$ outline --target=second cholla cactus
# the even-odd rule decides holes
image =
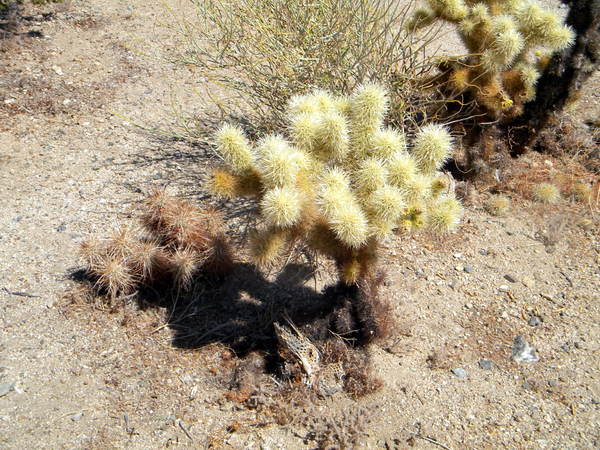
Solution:
[[[251,248],[256,263],[261,266],[269,265],[294,244],[302,242],[314,251],[336,260],[343,281],[350,285],[370,274],[376,260],[378,241],[396,230],[408,231],[425,226],[440,232],[452,230],[458,223],[462,210],[451,189],[451,180],[439,171],[452,151],[452,139],[445,126],[430,124],[421,128],[409,143],[403,131],[383,126],[389,101],[386,90],[378,84],[364,84],[349,96],[335,96],[323,91],[292,97],[288,109],[289,126],[284,135],[270,135],[252,144],[240,128],[229,124],[222,127],[216,135],[216,146],[226,165],[214,172],[212,182],[213,192],[221,197],[256,196],[260,205],[260,225],[252,237]]]
[[[558,17],[551,11],[544,10],[538,0],[427,0],[427,6],[418,9],[408,23],[410,29],[424,27],[439,19],[455,24],[458,32],[469,53],[467,58],[442,64],[450,90],[454,92],[471,92],[479,104],[485,108],[490,115],[497,117],[502,115],[515,116],[521,113],[523,103],[535,98],[535,86],[552,53],[564,49],[573,43],[575,35],[569,27],[561,24]]]

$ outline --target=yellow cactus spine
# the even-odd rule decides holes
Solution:
[[[226,124],[218,131],[216,137],[217,149],[219,153],[232,170],[236,173],[242,173],[252,168],[254,159],[253,153],[250,144],[241,128],[230,124]]]
[[[464,19],[467,15],[469,10],[467,6],[463,0],[429,0],[429,4],[433,11],[440,17],[446,20],[451,21],[459,21]]]
[[[413,147],[413,152],[418,168],[426,174],[432,174],[441,168],[446,160],[449,156],[452,149],[452,139],[450,134],[446,128],[440,125],[430,124],[422,128],[417,134]]]
[[[390,184],[399,187],[404,187],[414,178],[417,173],[417,164],[414,158],[406,152],[398,152],[387,162],[388,174],[388,180]]]
[[[283,252],[287,242],[287,231],[277,228],[268,228],[268,229],[255,232],[250,241],[250,250],[251,256],[255,264],[260,268],[267,268],[276,262]]]
[[[341,161],[346,155],[349,149],[349,138],[347,122],[343,115],[335,111],[330,111],[322,114],[319,123],[316,134],[318,146],[322,159],[327,160]]]
[[[293,185],[300,169],[298,157],[298,154],[282,136],[277,135],[264,138],[258,147],[259,157],[257,162],[257,166],[264,180],[266,186],[271,187],[280,186]]]
[[[383,187],[385,185],[387,177],[387,170],[384,163],[380,160],[376,158],[369,158],[360,162],[359,166],[356,171],[356,181],[358,193],[362,196],[367,195],[376,190]]]
[[[351,98],[350,114],[351,124],[351,142],[353,150],[358,157],[363,157],[368,153],[372,136],[381,128],[388,106],[388,99],[386,90],[378,84],[372,83],[361,85],[354,93]]]
[[[406,138],[402,132],[389,128],[378,131],[373,135],[371,145],[372,149],[371,150],[373,156],[382,160],[386,161],[390,159],[396,154],[405,152],[407,147],[406,142]]]
[[[454,230],[460,221],[462,214],[462,208],[459,202],[455,198],[443,196],[434,203],[427,212],[426,219],[426,223],[427,227],[436,232],[448,232]]]
[[[295,188],[288,186],[277,187],[267,191],[262,200],[261,205],[263,215],[267,223],[270,225],[282,228],[290,227],[299,221],[302,208],[301,200],[299,195]]]

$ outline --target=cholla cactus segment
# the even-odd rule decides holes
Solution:
[[[450,134],[446,128],[440,125],[430,124],[422,128],[417,134],[413,148],[413,152],[418,168],[427,174],[431,174],[440,169],[448,157],[452,149],[452,139]]]
[[[390,128],[386,128],[376,132],[373,136],[371,146],[372,147],[371,152],[373,156],[382,160],[387,161],[397,154],[406,152],[407,147],[405,135],[400,131]]]
[[[282,230],[278,228],[269,228],[269,229],[258,231],[253,234],[251,241],[250,252],[253,260],[256,265],[261,268],[266,268],[276,262],[283,252],[287,243],[288,233],[286,230]]]
[[[427,26],[433,23],[437,17],[436,13],[433,9],[426,7],[421,7],[416,9],[414,15],[407,20],[406,29],[411,31],[419,29]]]
[[[554,185],[550,183],[541,183],[533,187],[533,196],[534,200],[543,203],[552,204],[558,202],[560,199],[560,192],[558,188]]]
[[[317,134],[319,131],[320,124],[319,115],[314,113],[302,113],[291,117],[290,133],[294,144],[300,149],[309,153],[314,151],[317,141]]]
[[[253,153],[250,144],[241,128],[230,124],[226,124],[218,131],[216,136],[217,150],[223,157],[225,161],[235,173],[241,173],[252,168],[254,160]]]
[[[390,184],[399,187],[404,187],[414,178],[417,173],[417,164],[414,158],[410,154],[402,152],[398,152],[387,162],[388,174],[388,180]]]
[[[345,284],[351,285],[356,283],[359,281],[361,273],[361,263],[354,257],[341,264],[339,269],[340,277]]]
[[[274,226],[283,228],[292,226],[299,221],[302,207],[300,196],[294,187],[286,186],[282,187],[277,187],[267,191],[262,200],[261,205],[263,215],[268,224]]]
[[[280,135],[266,137],[259,145],[258,150],[260,155],[257,162],[257,166],[263,178],[265,185],[269,187],[293,185],[300,169],[300,154]]]
[[[460,221],[462,214],[462,208],[459,202],[455,198],[443,196],[439,199],[431,206],[426,215],[426,223],[429,228],[437,232],[448,232],[454,230]]]
[[[350,179],[347,173],[342,169],[334,166],[334,167],[328,169],[322,174],[321,179],[321,185],[328,189],[335,190],[343,190],[349,193],[350,187]]]
[[[331,213],[326,216],[329,224],[339,240],[350,248],[359,248],[366,243],[368,236],[368,222],[366,217],[359,205],[355,202],[347,202],[349,203],[339,204],[337,209],[331,209]]]
[[[506,196],[502,195],[493,195],[486,201],[484,206],[487,212],[492,215],[497,216],[501,216],[505,215],[508,211],[510,207],[510,200]]]
[[[403,192],[399,189],[393,186],[385,185],[372,193],[366,201],[366,208],[370,216],[382,221],[393,224],[400,218],[405,207],[405,201]]]
[[[239,175],[233,173],[226,169],[214,169],[209,185],[209,190],[218,197],[224,199],[232,199],[237,197],[252,196],[256,196],[260,194],[262,189],[262,184],[258,174],[254,171],[249,171]]]
[[[509,67],[524,47],[525,43],[523,36],[518,32],[514,23],[510,17],[503,16],[494,19],[493,26],[493,31],[496,37],[493,41],[490,47],[491,53],[496,64],[502,69]]]
[[[560,26],[553,29],[547,34],[546,39],[546,46],[552,50],[559,51],[569,47],[574,44],[576,35],[574,31],[570,27],[566,26]]]
[[[319,105],[315,98],[311,96],[307,95],[294,95],[290,100],[288,104],[288,112],[291,117],[296,116],[303,114],[311,114],[319,112]]]
[[[430,189],[433,196],[436,197],[443,193],[447,193],[450,188],[450,180],[448,176],[442,173],[440,173],[433,178],[431,182]]]
[[[347,153],[349,149],[349,137],[347,120],[343,115],[335,111],[331,111],[321,114],[316,134],[318,154],[322,159],[327,160],[341,161]]]
[[[584,182],[578,182],[573,185],[571,192],[576,201],[585,202],[589,202],[591,198],[592,194],[592,190],[589,184]]]
[[[387,177],[387,170],[385,164],[380,160],[376,158],[367,158],[360,162],[359,166],[356,171],[356,183],[359,194],[363,195],[367,195],[372,192],[383,187],[385,185]]]
[[[336,99],[328,92],[324,90],[315,90],[310,96],[313,100],[317,106],[319,112],[328,112],[335,109],[336,103]]]
[[[422,204],[423,201],[428,199],[431,195],[431,177],[420,173],[419,173],[414,176],[405,184],[401,188],[406,201],[411,205],[417,205]]]
[[[430,6],[437,15],[442,18],[449,21],[458,21],[462,20],[467,16],[469,9],[463,0],[428,0]]]
[[[383,123],[383,119],[387,111],[389,101],[386,90],[380,85],[374,83],[370,83],[358,87],[351,97],[350,113],[351,127],[351,141],[354,151],[358,157],[362,157],[368,154],[370,144],[373,136],[381,127]]]

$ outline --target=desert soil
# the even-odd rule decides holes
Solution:
[[[134,215],[139,202],[152,186],[168,184],[174,190],[198,200],[210,155],[198,148],[142,131],[127,120],[168,128],[172,122],[173,91],[186,111],[202,111],[202,99],[185,94],[198,83],[191,72],[129,50],[139,38],[169,44],[170,33],[158,25],[165,18],[160,1],[75,0],[67,4],[31,9],[21,31],[39,30],[43,37],[21,35],[0,54],[0,196],[4,213],[0,216],[0,448],[158,448],[175,445],[193,448],[313,448],[335,433],[359,448],[600,448],[600,246],[597,212],[565,199],[555,206],[540,206],[513,194],[512,211],[505,217],[490,217],[481,206],[485,186],[467,207],[461,230],[448,237],[393,238],[385,244],[383,260],[389,276],[383,294],[392,299],[396,332],[390,343],[371,347],[375,375],[383,381],[383,389],[356,400],[343,393],[299,407],[287,406],[294,417],[283,422],[226,398],[229,353],[218,345],[197,349],[175,349],[161,309],[139,309],[132,303],[113,309],[91,300],[70,276],[79,266],[77,250],[81,241],[93,234],[106,235],[115,224]],[[511,359],[513,340],[520,335],[536,350],[540,361],[519,363]],[[579,105],[582,119],[594,119],[600,110],[597,92],[587,91]],[[529,165],[545,167],[560,164],[552,158],[532,154]],[[592,220],[585,230],[576,224],[581,216]]]

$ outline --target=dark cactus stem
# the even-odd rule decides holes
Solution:
[[[538,82],[536,99],[526,104],[524,113],[504,127],[508,136],[511,153],[515,155],[524,153],[533,146],[540,133],[548,123],[553,114],[562,110],[570,102],[575,100],[584,83],[600,66],[600,0],[562,0],[571,7],[565,23],[573,28],[576,34],[576,41],[574,45],[553,56]]]

